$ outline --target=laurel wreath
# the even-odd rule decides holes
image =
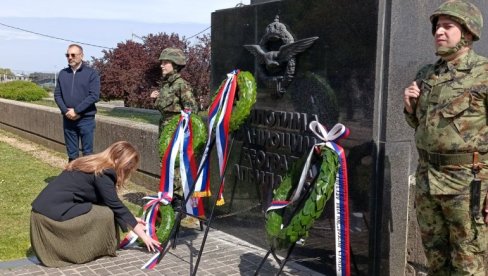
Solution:
[[[159,211],[159,213],[161,216],[161,220],[159,224],[159,226],[156,231],[156,234],[160,242],[162,243],[166,242],[169,238],[172,229],[175,222],[175,213],[173,209],[171,204],[165,205],[161,204]]]
[[[194,153],[197,154],[202,150],[206,143],[207,139],[207,129],[205,124],[201,117],[195,114],[191,114],[190,119],[191,117],[193,139],[192,144]],[[161,158],[163,157],[166,150],[170,142],[177,127],[181,115],[174,115],[167,123],[163,128],[160,138],[159,143],[159,153]],[[175,166],[179,166],[179,155],[176,156]]]
[[[238,129],[247,118],[249,116],[252,107],[256,101],[257,89],[256,81],[251,73],[247,71],[240,71],[237,76],[238,96],[234,103],[235,105],[232,112],[231,116],[230,121],[229,131],[232,132]],[[221,91],[220,90],[227,80],[223,80],[217,91]],[[213,103],[217,94],[216,92],[212,99]]]
[[[312,226],[316,219],[320,217],[328,200],[332,194],[339,166],[338,155],[332,150],[325,146],[320,146],[320,154],[318,162],[321,162],[320,169],[316,182],[302,206],[298,206],[290,205],[284,208],[268,212],[266,219],[266,230],[269,243],[273,249],[285,249],[300,239],[308,236],[308,231]],[[283,201],[288,199],[291,195],[293,191],[292,187],[299,182],[302,169],[305,160],[303,158],[296,162],[289,173],[284,177],[282,182],[278,188],[274,190],[273,201]],[[294,208],[298,208],[287,225],[283,226],[283,217],[286,212],[290,213]]]

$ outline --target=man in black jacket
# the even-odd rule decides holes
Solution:
[[[66,57],[70,66],[60,71],[56,87],[54,93],[54,98],[63,115],[63,125],[65,142],[68,156],[70,162],[79,157],[79,142],[81,141],[83,155],[93,154],[93,145],[95,125],[95,118],[96,110],[95,103],[99,100],[100,90],[100,78],[97,72],[83,63],[83,50],[81,46],[76,44],[72,44],[68,46]]]

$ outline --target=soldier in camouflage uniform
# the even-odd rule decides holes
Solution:
[[[182,50],[175,48],[166,48],[161,53],[159,59],[161,61],[162,75],[163,77],[160,91],[153,91],[151,94],[151,98],[156,98],[155,107],[161,112],[161,116],[159,126],[159,136],[161,133],[162,129],[168,120],[175,115],[180,114],[180,110],[189,109],[194,113],[198,113],[198,106],[192,91],[192,89],[188,82],[183,79],[179,73],[182,68],[186,65],[186,59]]]
[[[415,140],[419,155],[419,163],[416,174],[415,200],[417,217],[424,247],[429,266],[429,275],[485,275],[484,257],[487,245],[488,204],[486,199],[488,186],[488,130],[487,121],[488,59],[478,55],[471,48],[473,42],[479,39],[482,26],[482,16],[480,10],[469,2],[455,0],[443,3],[430,17],[435,43],[436,53],[440,58],[435,64],[427,65],[419,71],[415,80],[404,92],[405,117],[409,125],[415,129]]]
[[[153,91],[149,97],[156,99],[155,106],[161,113],[161,117],[159,123],[159,137],[161,136],[162,130],[170,118],[175,115],[180,114],[182,110],[189,109],[194,113],[198,113],[198,106],[194,96],[190,85],[183,79],[179,73],[181,69],[185,67],[186,63],[186,57],[181,49],[173,48],[166,48],[161,53],[159,59],[161,61],[162,75],[163,77],[160,91]],[[172,204],[177,208],[181,208],[183,196],[183,190],[181,183],[180,171],[177,167],[174,171],[174,197]],[[200,222],[193,217],[187,216],[181,221],[181,225],[188,228],[200,228]]]

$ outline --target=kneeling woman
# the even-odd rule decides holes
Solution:
[[[101,153],[82,157],[70,162],[64,171],[52,181],[45,188],[32,203],[31,222],[30,230],[31,234],[31,244],[39,260],[45,265],[51,267],[58,267],[89,262],[100,256],[116,256],[116,251],[118,244],[118,231],[115,222],[126,232],[129,226],[144,242],[148,250],[152,251],[161,244],[149,236],[144,232],[144,221],[135,218],[117,196],[117,190],[122,187],[131,174],[138,166],[140,157],[136,149],[129,142],[121,141],[113,144]]]

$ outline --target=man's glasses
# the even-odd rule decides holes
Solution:
[[[74,58],[78,55],[80,54],[71,53],[70,55],[70,53],[66,53],[65,55],[68,59],[68,57]]]

